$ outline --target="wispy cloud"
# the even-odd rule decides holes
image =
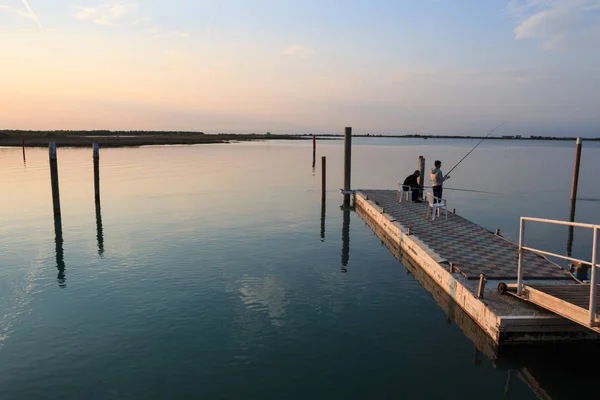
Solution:
[[[543,48],[547,50],[557,50],[580,45],[600,45],[600,0],[512,0],[508,5],[507,9],[512,16],[516,18],[518,24],[514,31],[515,39],[530,39],[539,40]]]
[[[165,30],[158,28],[150,28],[145,30],[146,33],[155,36],[176,36],[183,39],[187,39],[191,36],[188,32],[175,30],[177,31],[171,31]]]
[[[25,10],[9,6],[4,5],[0,5],[0,9],[5,9],[23,18],[30,19],[35,22],[40,30],[43,31],[43,28],[39,20],[38,16],[34,13],[29,4],[27,0],[22,0],[23,5]]]
[[[84,21],[91,21],[100,25],[118,25],[125,21],[131,23],[139,23],[145,19],[139,15],[139,7],[137,3],[127,3],[119,1],[112,1],[110,2],[91,7],[79,7],[78,11],[73,15],[76,19]]]
[[[22,0],[22,2],[25,7],[28,11],[31,17],[36,23],[38,25],[39,29],[43,31],[43,28],[40,22],[38,17],[33,11],[29,4],[28,0]]]
[[[314,50],[310,46],[295,44],[291,45],[282,51],[281,54],[288,56],[290,56],[302,58],[306,58],[311,56],[314,54]]]

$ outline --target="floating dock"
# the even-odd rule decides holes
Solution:
[[[404,262],[415,277],[426,274],[430,293],[443,290],[449,297],[487,336],[485,340],[470,328],[468,334],[488,356],[495,351],[491,348],[498,345],[547,341],[600,340],[600,334],[575,322],[514,296],[500,294],[498,289],[500,282],[512,288],[517,282],[518,245],[466,219],[451,213],[432,219],[426,216],[429,206],[425,203],[399,202],[398,192],[394,190],[354,190],[355,210],[399,259],[411,261]],[[571,274],[545,257],[530,251],[524,251],[522,265],[523,277],[529,287],[566,288],[578,284]]]

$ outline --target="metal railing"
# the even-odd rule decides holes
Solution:
[[[523,288],[522,268],[524,251],[530,251],[535,253],[558,258],[591,266],[590,287],[589,314],[589,326],[591,327],[595,325],[597,279],[596,268],[600,267],[600,264],[597,264],[598,236],[600,229],[600,225],[545,219],[528,217],[520,217],[520,224],[518,262],[517,295],[521,297]],[[524,246],[525,221],[526,221],[574,227],[593,229],[593,236],[592,257],[591,261],[582,260],[545,251]]]

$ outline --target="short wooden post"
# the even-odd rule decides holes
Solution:
[[[352,127],[346,127],[344,137],[344,206],[347,207],[350,205],[350,200],[351,180],[351,166],[352,134]]]
[[[451,274],[455,272],[454,262],[453,264],[453,262],[449,262],[449,271]]]
[[[452,210],[452,214],[455,214],[456,213],[456,209],[454,207]]]
[[[483,298],[484,296],[484,294],[486,279],[484,274],[480,274],[480,278],[479,282],[477,298]]]
[[[99,146],[97,143],[93,143],[93,155],[94,175],[94,179],[95,201],[96,203],[100,203],[100,188],[99,165]]]
[[[53,209],[54,215],[61,215],[60,200],[59,189],[58,170],[57,159],[56,142],[49,142],[49,158],[51,178],[51,182],[53,205]]]
[[[423,156],[419,156],[418,163],[418,169],[420,172],[419,183],[421,194],[424,188],[425,176],[425,159]]]
[[[497,228],[495,231],[495,235],[500,236],[500,229]]]

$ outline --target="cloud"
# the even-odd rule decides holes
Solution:
[[[542,48],[546,50],[558,50],[573,47],[600,45],[600,0],[514,0],[509,3],[507,10],[519,23],[514,30],[515,38],[519,40],[524,39],[532,39],[540,41]]]
[[[303,45],[296,44],[288,47],[281,52],[281,54],[288,56],[298,57],[299,58],[306,58],[311,56],[314,54],[314,50],[311,47]]]
[[[139,7],[137,3],[128,3],[117,1],[113,1],[92,7],[80,7],[78,12],[73,15],[77,20],[90,21],[100,25],[117,25],[128,17],[130,18],[130,23],[138,23],[144,20],[144,18],[139,16]]]
[[[28,2],[28,0],[22,0],[22,2],[25,7],[28,11],[31,17],[36,23],[38,25],[39,29],[43,31],[43,28],[37,16],[33,11]]]
[[[183,39],[187,39],[191,36],[188,32],[180,31],[169,31],[158,28],[150,28],[145,31],[148,34],[156,36],[176,36]]]
[[[34,13],[29,4],[27,0],[22,0],[23,5],[26,9],[24,10],[10,6],[0,5],[0,9],[5,9],[12,12],[20,17],[33,20],[38,26],[38,28],[43,32],[43,28],[39,20],[38,16]]]

